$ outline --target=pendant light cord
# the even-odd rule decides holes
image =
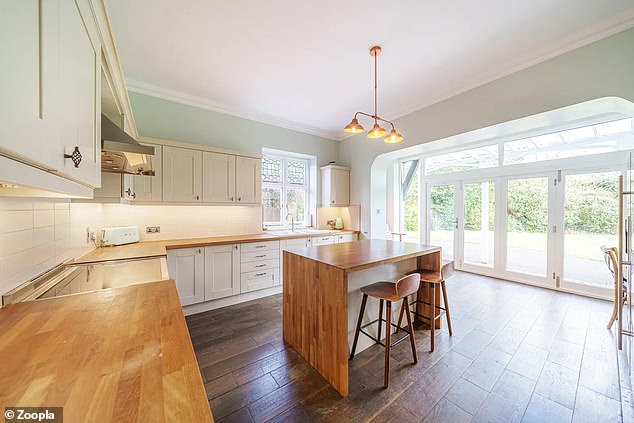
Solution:
[[[375,51],[374,58],[374,96],[375,116],[375,125],[377,122],[378,115],[377,98],[377,59],[378,53],[377,55]]]

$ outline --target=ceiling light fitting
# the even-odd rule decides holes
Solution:
[[[345,132],[352,133],[359,133],[364,132],[364,127],[358,122],[358,115],[366,116],[374,120],[374,124],[371,130],[367,133],[367,137],[373,139],[385,137],[384,142],[387,143],[397,143],[402,141],[403,139],[402,135],[397,132],[394,126],[393,122],[389,121],[378,116],[377,108],[377,58],[381,51],[381,46],[373,46],[370,50],[370,54],[374,59],[374,114],[371,114],[359,111],[355,113],[354,117],[348,125],[344,129]],[[387,132],[385,128],[381,127],[379,121],[390,124],[391,128],[389,135],[385,136]]]

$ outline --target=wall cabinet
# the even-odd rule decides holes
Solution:
[[[97,33],[97,24],[88,0],[67,1],[61,0],[41,2],[29,0],[3,2],[3,11],[0,17],[0,66],[4,74],[0,80],[0,112],[6,118],[0,130],[1,147],[4,153],[92,187],[100,186],[100,143],[101,47]],[[81,161],[77,167],[66,155],[72,155],[76,149],[81,155]]]
[[[336,165],[321,166],[321,203],[322,207],[337,207],[348,206],[350,203],[350,168]]]
[[[145,145],[153,146],[155,149],[155,153],[152,159],[155,172],[155,176],[131,175],[130,176],[131,181],[127,182],[132,186],[128,187],[124,186],[124,194],[128,194],[128,188],[132,194],[132,201],[139,202],[158,202],[162,201],[162,146],[148,143],[142,143]]]
[[[248,157],[236,156],[236,163],[235,181],[236,191],[236,202],[247,204],[260,204],[262,187],[261,182],[262,178],[261,159]]]
[[[236,156],[226,154],[210,152],[203,152],[203,201],[214,203],[232,203],[236,201]]]
[[[204,300],[210,300],[222,298],[240,293],[240,259],[239,246],[235,244],[211,246],[205,248],[205,291]]]
[[[203,252],[203,248],[186,248],[180,249],[169,250],[167,254],[168,271],[171,278],[175,280],[176,285],[182,305],[188,305],[198,303],[205,300],[205,265]]]
[[[177,147],[163,146],[163,166],[162,170],[163,176],[163,201],[170,202],[202,202],[202,151]]]

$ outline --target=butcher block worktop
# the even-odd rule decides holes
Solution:
[[[277,234],[273,231],[254,234],[175,239],[155,241],[144,241],[137,243],[119,246],[100,247],[75,260],[74,264],[81,264],[95,262],[141,258],[148,257],[165,256],[168,249],[172,249],[209,246],[237,243],[245,243],[263,241],[270,241],[300,238],[349,233],[356,233],[353,231],[338,231],[325,231],[322,233],[303,233],[299,232],[292,234],[286,232],[282,235]]]
[[[379,265],[403,260],[420,256],[424,254],[440,251],[440,247],[434,246],[375,239],[348,243],[336,244],[325,246],[317,246],[300,249],[292,249],[288,252],[347,271],[355,271]]]
[[[0,391],[0,408],[15,406],[32,406],[63,407],[63,422],[213,422],[206,395],[174,282],[170,280],[15,304],[0,309],[0,377],[3,387]]]

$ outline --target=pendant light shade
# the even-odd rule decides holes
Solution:
[[[357,118],[353,118],[352,120],[344,129],[345,132],[354,133],[359,133],[364,132],[364,129],[362,125],[360,125]]]
[[[403,139],[402,135],[398,133],[395,129],[392,129],[390,133],[384,140],[385,143],[398,143],[402,141],[403,141]]]
[[[381,46],[374,46],[370,48],[370,54],[374,59],[374,113],[372,114],[360,112],[355,113],[354,117],[349,124],[345,126],[344,131],[350,133],[360,133],[364,131],[363,126],[359,124],[357,117],[359,115],[366,116],[374,120],[374,124],[371,130],[367,133],[367,137],[371,139],[384,138],[384,143],[397,143],[403,141],[403,136],[396,131],[393,123],[383,118],[378,115],[377,76],[377,58],[381,52]],[[389,135],[385,137],[387,130],[378,124],[379,121],[390,124],[392,128]]]
[[[385,136],[386,132],[386,130],[377,123],[375,123],[372,129],[368,132],[367,137],[372,139],[381,138]]]

